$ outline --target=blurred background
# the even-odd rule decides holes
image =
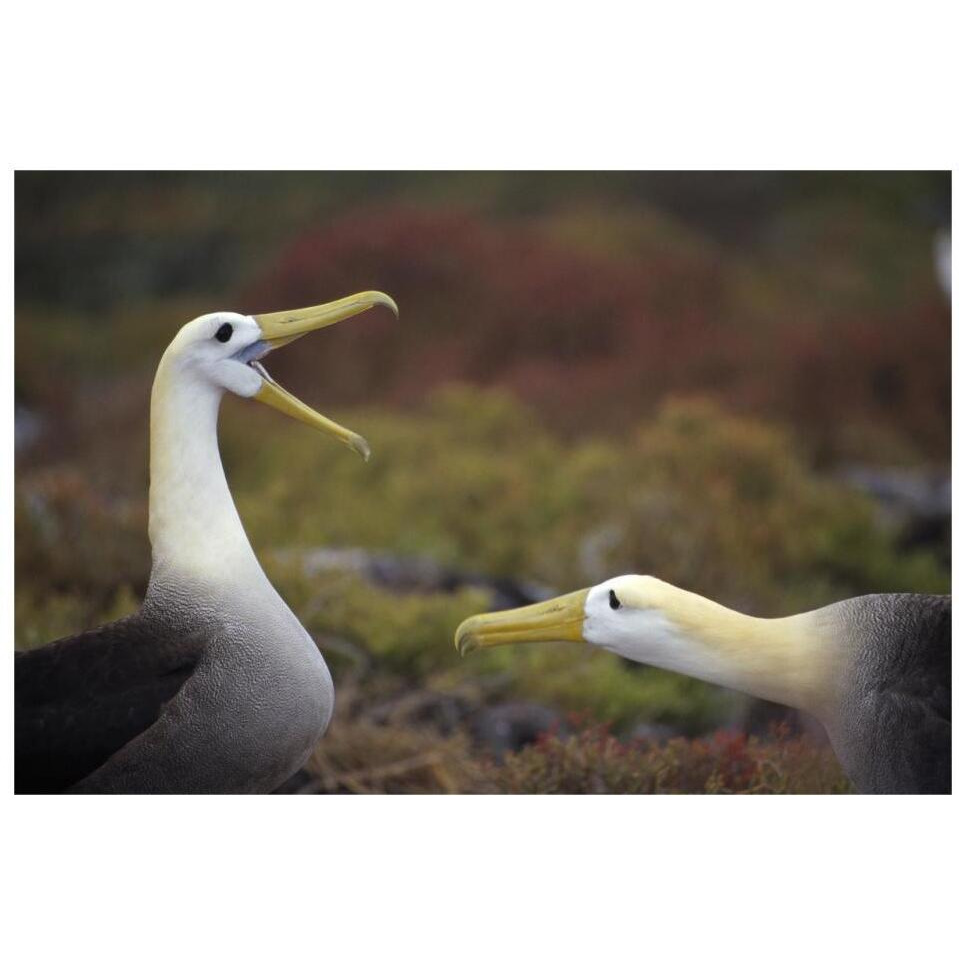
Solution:
[[[399,322],[382,310],[317,334],[269,358],[270,373],[305,402],[366,435],[374,451],[367,465],[340,445],[258,405],[227,397],[221,416],[221,450],[240,514],[267,573],[320,645],[336,680],[338,706],[330,731],[306,768],[284,788],[301,792],[840,792],[849,789],[818,729],[790,711],[576,645],[501,648],[460,660],[451,646],[455,626],[472,612],[532,601],[628,571],[652,574],[746,612],[772,617],[872,591],[950,591],[950,175],[935,173],[37,173],[16,175],[16,644],[25,649],[131,612],[143,596],[151,563],[146,533],[149,387],[161,352],[184,321],[215,309],[261,312],[311,305],[365,289],[383,289],[401,305]]]

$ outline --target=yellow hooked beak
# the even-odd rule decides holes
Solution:
[[[262,332],[262,338],[273,350],[286,345],[307,333],[342,321],[379,305],[386,306],[398,316],[398,308],[392,298],[381,292],[369,291],[352,295],[326,304],[300,309],[253,316]],[[313,427],[332,435],[352,448],[368,461],[371,447],[363,437],[313,410],[280,386],[257,363],[257,369],[264,381],[253,398]]]
[[[457,629],[453,643],[462,656],[476,649],[508,644],[550,641],[564,641],[583,642],[582,629],[585,615],[584,609],[588,588],[540,603],[505,611],[475,615],[464,621]]]

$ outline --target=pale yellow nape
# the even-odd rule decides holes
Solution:
[[[761,618],[739,613],[713,601],[650,576],[623,577],[617,584],[616,593],[623,606],[660,613],[677,632],[663,641],[663,662],[651,663],[670,669],[669,643],[682,644],[683,650],[674,649],[675,656],[682,659],[682,672],[776,702],[808,710],[815,715],[829,717],[839,696],[838,683],[845,665],[843,651],[818,610],[782,618]]]
[[[217,415],[224,390],[200,375],[192,375],[176,364],[178,340],[174,340],[161,360],[151,392],[149,531],[153,554],[154,575],[172,569],[179,575],[206,580],[228,579],[239,582],[245,577],[258,583],[265,578],[248,541],[227,484],[217,442]]]

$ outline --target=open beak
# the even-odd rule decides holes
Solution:
[[[505,611],[475,615],[464,621],[456,631],[454,642],[456,648],[463,656],[476,649],[508,644],[550,641],[585,641],[582,632],[585,604],[589,589],[584,589],[540,603]]]
[[[398,316],[398,308],[392,298],[381,292],[369,291],[352,295],[326,304],[300,309],[252,316],[262,331],[262,339],[272,350],[285,346],[309,332],[335,324],[379,305],[386,306]],[[368,461],[371,447],[363,437],[313,410],[276,383],[258,362],[255,366],[264,381],[254,398],[292,417],[329,434],[348,445]]]

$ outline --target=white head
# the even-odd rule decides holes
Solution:
[[[456,632],[455,645],[464,654],[474,649],[505,644],[558,640],[589,643],[635,661],[671,670],[791,705],[802,703],[817,683],[809,678],[815,667],[808,652],[817,648],[816,641],[809,641],[809,615],[769,621],[737,613],[712,601],[649,576],[627,575],[610,579],[595,586],[532,606],[474,616],[462,623]]]
[[[584,617],[582,635],[584,640],[628,658],[643,662],[654,661],[664,645],[673,643],[680,638],[680,629],[665,613],[662,602],[664,589],[673,589],[654,577],[635,575],[623,575],[606,581],[588,590],[584,605]]]
[[[650,576],[622,575],[591,587],[544,602],[514,610],[474,616],[462,624],[457,632],[456,645],[463,653],[475,648],[511,643],[559,640],[590,643],[632,658],[642,658],[635,653],[668,641],[675,630],[656,604],[663,589],[673,589]]]
[[[311,409],[277,384],[258,361],[269,352],[292,342],[308,332],[334,324],[378,305],[384,305],[397,312],[394,300],[376,291],[357,294],[330,303],[304,309],[252,316],[229,312],[216,312],[199,317],[184,325],[166,350],[159,366],[153,392],[154,413],[160,407],[187,406],[176,411],[179,417],[189,416],[191,402],[198,416],[202,413],[198,406],[204,396],[213,400],[213,410],[224,390],[265,403],[288,415],[334,436],[368,459],[369,447],[364,439]]]
[[[263,338],[263,332],[253,317],[231,312],[217,312],[201,316],[185,324],[179,331],[164,353],[157,378],[171,376],[196,388],[231,392],[246,398],[254,397],[259,391],[264,380],[262,373],[251,365],[271,350],[271,346]]]
[[[340,321],[380,304],[396,310],[395,303],[385,294],[369,291],[317,307],[256,316],[222,311],[201,316],[184,325],[164,353],[154,381],[151,404],[150,503],[150,535],[154,553],[154,569],[171,568],[210,578],[223,569],[227,573],[240,562],[255,562],[227,486],[216,441],[218,407],[224,391],[256,400],[336,437],[368,459],[370,447],[362,437],[319,414],[278,385],[258,361],[268,353],[297,339],[308,332]]]

